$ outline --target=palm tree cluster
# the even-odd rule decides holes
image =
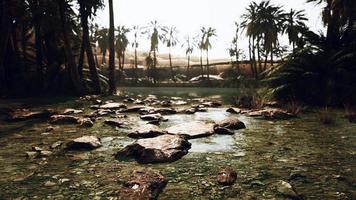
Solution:
[[[91,21],[98,9],[103,8],[103,0],[5,0],[0,2],[0,24],[2,32],[0,44],[0,89],[2,93],[10,93],[15,91],[24,95],[30,95],[35,93],[67,91],[75,94],[94,93],[98,94],[104,91],[107,81],[105,77],[99,74],[97,60],[94,55],[92,39],[99,37]],[[85,59],[87,62],[88,70],[83,68],[83,63]],[[79,8],[79,12],[75,12],[74,8]]]
[[[327,29],[326,36],[306,30],[302,32],[303,44],[302,48],[297,48],[288,58],[286,62],[269,71],[266,79],[271,89],[271,93],[278,99],[283,100],[295,100],[304,102],[309,104],[328,105],[355,104],[356,100],[356,36],[356,2],[347,0],[308,0],[308,2],[314,2],[319,4],[324,3],[325,6],[322,13],[324,23]]]
[[[271,67],[274,63],[274,56],[277,55],[278,50],[282,48],[278,38],[285,33],[288,35],[290,43],[293,45],[293,50],[300,39],[299,37],[299,33],[306,29],[305,21],[307,21],[303,10],[299,11],[292,10],[289,12],[285,12],[281,6],[274,5],[269,1],[263,1],[259,3],[251,2],[242,16],[241,28],[244,30],[249,41],[249,53],[251,70],[255,78],[258,79],[260,74],[267,69],[268,57],[269,57]],[[264,61],[262,60],[264,56]]]

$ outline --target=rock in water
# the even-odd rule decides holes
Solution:
[[[237,178],[237,174],[232,168],[228,167],[223,167],[225,168],[221,168],[218,174],[217,179],[218,183],[222,185],[233,185],[235,182]]]
[[[85,128],[89,128],[93,126],[94,124],[94,122],[89,118],[83,118],[81,119],[80,120],[80,127]]]
[[[165,187],[168,182],[159,172],[154,171],[151,169],[145,169],[143,170],[137,170],[132,173],[132,176],[130,180],[126,182],[120,192],[120,199],[131,200],[153,200],[157,199],[159,195]]]
[[[54,115],[50,117],[49,122],[53,124],[76,124],[80,123],[80,118],[74,116],[68,115]]]
[[[246,128],[245,124],[238,119],[239,118],[234,117],[232,118],[228,118],[224,120],[217,124],[218,127],[222,127],[233,130],[243,129]]]
[[[214,124],[212,123],[208,123],[196,121],[192,121],[194,122],[189,122],[180,124],[167,128],[166,131],[171,134],[177,135],[181,135],[187,138],[187,139],[191,139],[205,137],[211,136],[214,132]]]
[[[132,132],[128,134],[128,137],[136,139],[149,138],[151,138],[166,134],[166,132],[159,130],[145,130],[143,131],[138,131]]]
[[[83,136],[78,138],[77,138],[71,141],[67,144],[67,150],[92,150],[96,148],[101,147],[101,142],[99,138],[95,136]]]
[[[224,135],[233,135],[234,133],[235,132],[229,129],[224,127],[216,127],[214,128],[214,132],[215,134]]]
[[[124,104],[120,103],[116,103],[112,102],[114,103],[107,103],[98,107],[101,109],[105,109],[114,110],[122,109],[126,109],[128,107]]]
[[[241,112],[241,110],[236,108],[232,108],[232,107],[226,110],[226,112],[233,114],[240,114]]]
[[[157,163],[172,162],[177,160],[187,154],[189,149],[190,149],[191,145],[187,140],[182,137],[175,135],[162,135],[157,137],[146,139],[139,139],[134,143],[125,147],[116,154],[116,159],[123,159],[134,158],[137,162],[142,163]]]

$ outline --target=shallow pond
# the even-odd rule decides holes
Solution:
[[[139,119],[138,114],[129,114],[127,120],[129,124],[127,128],[116,129],[104,124],[105,117],[96,121],[94,127],[88,129],[80,128],[74,125],[61,125],[49,133],[44,130],[50,125],[45,121],[34,120],[22,122],[11,122],[0,121],[0,199],[118,199],[118,193],[124,181],[128,179],[135,168],[151,168],[159,171],[170,181],[158,199],[289,199],[276,191],[276,185],[280,179],[289,182],[303,199],[356,199],[356,125],[348,122],[341,111],[333,110],[337,122],[333,125],[324,125],[319,122],[317,111],[302,114],[297,118],[289,120],[272,121],[239,115],[240,120],[246,124],[246,129],[236,131],[233,136],[223,135],[214,135],[210,137],[190,140],[192,147],[187,155],[175,162],[163,164],[138,164],[134,161],[116,161],[113,156],[116,151],[135,141],[125,136],[131,131],[148,125]],[[126,88],[120,92],[131,96],[155,94],[161,98],[172,97],[181,97],[187,99],[205,97],[223,100],[225,105],[219,108],[209,108],[208,112],[191,115],[181,114],[163,116],[169,120],[160,124],[161,128],[190,121],[219,121],[232,115],[225,111],[232,96],[239,94],[233,89],[158,88]],[[48,150],[53,143],[60,141],[64,142],[85,135],[95,135],[101,137],[104,146],[90,152],[56,152],[50,157],[33,159],[27,158],[24,153],[35,146]],[[89,102],[72,99],[46,99],[31,99],[29,100],[8,100],[0,101],[0,107],[28,107],[36,109],[51,108],[84,108],[85,113],[90,113]],[[227,165],[236,170],[239,176],[235,185],[228,187],[217,185],[216,178],[219,168]],[[119,97],[109,98],[119,101]]]

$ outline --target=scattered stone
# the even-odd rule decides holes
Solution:
[[[122,128],[125,123],[122,121],[118,119],[113,118],[111,119],[105,120],[104,123],[108,125],[120,128]]]
[[[58,141],[54,143],[50,146],[51,149],[55,149],[63,144],[63,142],[62,141]]]
[[[56,185],[56,183],[51,181],[48,181],[43,185],[47,187],[52,187]]]
[[[188,104],[188,102],[181,100],[177,100],[179,101],[173,101],[172,104],[178,106],[180,106]]]
[[[59,183],[62,184],[70,181],[70,179],[66,178],[61,178],[63,179],[59,179]]]
[[[80,120],[80,127],[85,128],[89,128],[93,126],[94,124],[94,122],[89,118],[83,118],[81,119]]]
[[[125,109],[128,107],[125,104],[112,102],[111,103],[107,103],[103,105],[100,105],[99,108],[102,109],[116,110],[119,109]]]
[[[291,184],[282,180],[278,181],[278,182],[276,186],[276,190],[283,195],[287,196],[288,197],[295,198],[299,199],[299,197],[292,186],[291,185]]]
[[[69,109],[65,109],[62,113],[62,115],[78,114],[83,113],[83,110],[72,109],[68,108]]]
[[[141,119],[147,121],[162,120],[163,118],[161,114],[157,113],[158,114],[149,114],[140,116]]]
[[[163,107],[171,107],[172,105],[173,104],[169,101],[164,101],[160,102],[160,105]]]
[[[184,109],[183,113],[188,114],[192,114],[196,113],[196,109],[194,108],[189,108],[185,110]]]
[[[154,121],[149,121],[148,124],[150,124],[158,126],[160,125],[160,120],[152,120]]]
[[[122,111],[122,112],[129,113],[138,113],[142,111],[142,110],[146,108],[145,106],[131,106],[133,107],[128,107],[128,108]]]
[[[26,157],[31,158],[35,158],[38,154],[38,152],[36,151],[27,151],[26,153]]]
[[[232,114],[240,114],[241,112],[241,110],[237,108],[230,108],[225,111]]]
[[[234,135],[234,131],[231,130],[227,128],[223,127],[216,127],[214,128],[214,132],[215,134],[224,135]]]
[[[214,132],[214,124],[212,123],[208,123],[197,121],[192,121],[194,122],[189,122],[180,124],[167,128],[166,130],[169,134],[180,135],[181,135],[187,138],[187,139],[191,139],[205,137],[211,136]]]
[[[202,105],[206,107],[219,107],[223,105],[219,102],[215,101],[211,101],[209,102],[204,102],[200,105]]]
[[[37,156],[42,157],[47,157],[52,155],[54,153],[50,151],[40,151],[39,155]]]
[[[219,172],[217,177],[217,181],[219,184],[227,186],[232,185],[234,184],[237,178],[237,174],[232,168],[228,167],[222,167]]]
[[[136,139],[149,138],[151,138],[166,134],[168,133],[160,130],[149,130],[147,131],[136,131],[128,134],[128,137]]]
[[[95,136],[83,136],[78,138],[77,138],[73,140],[68,143],[67,144],[67,150],[92,150],[94,149],[102,146],[99,138]]]
[[[239,120],[239,119],[235,117],[230,117],[232,118],[228,118],[224,120],[217,124],[218,127],[221,127],[233,130],[237,130],[246,128],[245,124]]]
[[[174,135],[169,135],[165,134],[167,135],[162,135],[157,137],[146,139],[140,139],[136,141],[136,142],[132,144],[127,146],[118,152],[115,157],[118,159],[125,159],[134,158],[137,162],[142,163],[155,163],[172,162],[177,160],[187,154],[189,149],[190,149],[191,145],[187,140],[182,137]]]
[[[53,124],[76,124],[80,123],[80,118],[74,116],[68,115],[54,115],[50,117],[49,122]]]
[[[177,111],[173,108],[157,108],[159,109],[155,109],[154,112],[154,113],[158,113],[162,115],[168,115],[177,114]]]
[[[168,182],[159,172],[154,171],[151,169],[145,169],[143,170],[135,170],[132,174],[132,176],[129,181],[126,182],[120,192],[120,199],[135,200],[153,200],[157,199],[159,195],[163,190]]]
[[[43,151],[43,149],[39,147],[35,146],[33,146],[32,149],[33,151],[37,151],[38,152]]]

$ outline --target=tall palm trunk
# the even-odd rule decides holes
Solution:
[[[21,37],[21,45],[23,58],[26,62],[27,58],[27,53],[26,48],[27,50],[26,41],[26,29],[25,24],[26,23],[22,22]]]
[[[157,62],[156,51],[154,48],[153,55],[154,58],[153,59],[153,64],[152,69],[153,73],[152,73],[154,85],[156,84],[156,73],[157,65],[156,67]]]
[[[206,51],[206,55],[207,55],[206,61],[207,65],[206,64],[207,71],[207,75],[208,83],[210,83],[210,73],[209,58],[209,51],[207,47]]]
[[[69,68],[71,79],[72,82],[75,88],[77,94],[80,95],[84,94],[84,90],[79,77],[78,70],[76,66],[74,57],[72,51],[69,38],[67,21],[65,11],[65,0],[57,0],[58,5],[59,7],[59,11],[61,22],[61,26],[63,37],[65,54],[66,56],[67,65]]]
[[[189,76],[190,65],[190,61],[191,57],[189,53],[187,60],[187,75]]]
[[[102,63],[101,64],[107,63],[106,62],[106,54],[107,50],[102,50]]]
[[[257,75],[258,77],[261,72],[262,72],[262,68],[261,55],[260,40],[259,38],[257,41],[257,57],[258,67],[256,71],[257,71]]]
[[[135,72],[134,71],[135,79],[136,84],[138,81],[138,61],[137,54],[136,41],[135,43],[135,47],[134,58]]]
[[[80,52],[78,64],[78,72],[81,79],[82,79],[83,73],[83,67],[85,52],[85,48],[86,50],[84,39],[82,35],[82,40]]]
[[[1,24],[1,29],[2,34],[0,38],[0,93],[5,91],[6,87],[5,74],[5,60],[7,49],[10,33],[10,27],[11,23],[8,11],[9,5],[9,0],[3,0],[1,4],[2,13]]]
[[[109,37],[109,79],[109,93],[112,94],[116,94],[116,90],[115,73],[115,53],[114,34],[114,17],[113,4],[113,0],[109,0],[109,16],[110,20]]]
[[[253,35],[252,42],[252,60],[253,74],[256,80],[258,77],[257,70],[256,55],[256,49],[255,42],[255,38]]]
[[[171,75],[171,79],[175,82],[176,82],[174,76],[173,66],[172,63],[171,49],[169,46],[169,60]]]
[[[251,38],[249,35],[248,39],[249,45],[248,44],[249,53],[250,67],[252,75],[254,76],[254,71],[253,64],[252,53]]]
[[[203,63],[203,58],[202,57],[203,51],[201,48],[200,55],[200,62],[201,74],[202,78],[204,76]]]
[[[91,76],[91,79],[93,83],[94,88],[93,88],[95,93],[98,94],[102,93],[101,92],[99,77],[97,69],[95,63],[94,56],[91,45],[90,40],[89,32],[88,21],[89,12],[84,6],[80,5],[81,27],[82,25],[83,33],[83,41],[87,58],[89,68]]]

